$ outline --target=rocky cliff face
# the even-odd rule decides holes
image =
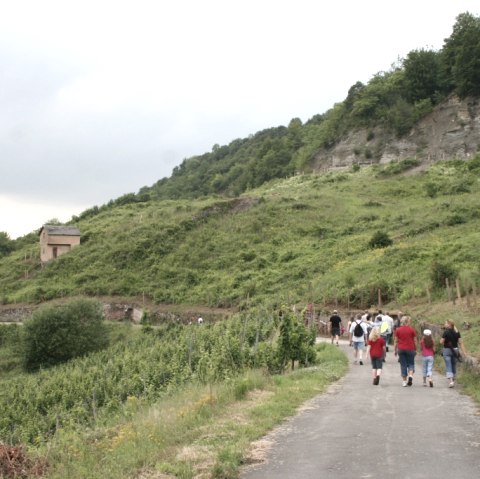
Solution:
[[[476,98],[468,98],[461,101],[457,96],[453,96],[438,106],[428,115],[420,121],[408,134],[401,138],[397,138],[393,133],[386,132],[380,127],[353,131],[330,149],[319,152],[315,158],[314,169],[346,168],[354,164],[361,164],[385,163],[412,158],[420,160],[424,163],[452,159],[467,159],[473,157],[480,149],[480,100]]]

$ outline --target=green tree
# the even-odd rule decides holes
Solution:
[[[442,62],[446,78],[447,85],[452,88],[462,97],[469,95],[480,96],[480,18],[476,17],[469,13],[463,13],[458,16],[451,35],[445,42],[442,52]]]
[[[402,98],[398,98],[396,102],[392,107],[388,113],[388,119],[391,126],[394,130],[399,138],[400,137],[408,133],[414,124],[414,110],[411,104]]]
[[[14,243],[6,232],[0,232],[0,257],[8,255],[8,254],[14,250]]]
[[[420,49],[422,50],[414,50],[408,53],[407,57],[403,62],[405,77],[406,98],[412,103],[426,99],[434,100],[437,96],[440,89],[440,56],[436,51]]]
[[[23,340],[23,362],[26,370],[32,371],[42,367],[49,367],[106,347],[108,340],[104,322],[101,304],[95,300],[85,299],[77,299],[62,305],[48,306],[38,309],[24,325]]]

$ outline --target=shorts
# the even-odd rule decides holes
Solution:
[[[354,350],[363,350],[365,349],[365,345],[364,341],[353,341],[352,343]]]
[[[333,329],[332,327],[331,334],[333,336],[340,336],[340,328],[338,328],[334,327]]]
[[[373,369],[382,369],[383,367],[383,358],[375,358],[371,357],[372,370]]]

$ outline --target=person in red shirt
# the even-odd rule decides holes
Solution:
[[[370,356],[372,367],[373,385],[378,385],[379,383],[383,365],[383,360],[385,356],[386,350],[386,345],[385,340],[381,337],[379,328],[377,326],[371,330],[368,340],[367,353],[367,358],[369,354]]]
[[[417,334],[415,329],[411,325],[411,318],[408,316],[403,316],[400,321],[400,326],[395,330],[394,337],[394,346],[395,356],[398,355],[401,369],[401,374],[403,381],[402,386],[412,386],[413,382],[413,375],[415,371],[415,358],[417,347]]]

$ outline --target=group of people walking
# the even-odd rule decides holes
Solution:
[[[403,387],[412,386],[415,370],[415,359],[418,349],[422,356],[422,369],[423,387],[433,387],[433,369],[436,350],[434,338],[430,329],[425,329],[419,340],[416,329],[412,325],[412,320],[410,316],[402,315],[395,321],[388,313],[384,314],[380,309],[373,319],[371,314],[367,311],[363,314],[357,314],[349,323],[347,327],[349,344],[353,347],[354,364],[363,365],[363,354],[370,359],[372,369],[373,385],[379,385],[381,375],[391,339],[393,337],[394,356],[398,358]],[[466,356],[465,348],[460,333],[452,321],[446,321],[440,343],[446,371],[446,376],[449,381],[449,387],[454,387],[456,374],[457,363],[460,357],[460,351]],[[337,310],[334,310],[330,320],[331,342],[339,346],[339,338],[343,331],[342,320]]]

